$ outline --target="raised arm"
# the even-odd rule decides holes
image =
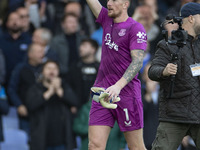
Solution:
[[[99,15],[102,8],[102,6],[98,0],[86,0],[91,10],[96,18],[98,18]]]

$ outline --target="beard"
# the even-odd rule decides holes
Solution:
[[[108,15],[109,17],[114,19],[115,18],[119,17],[122,13],[123,12],[113,13],[109,13],[108,11]]]
[[[196,36],[200,35],[200,25],[198,24],[197,23],[194,27],[194,31],[196,35]]]
[[[13,27],[8,28],[8,29],[10,32],[16,34],[14,33],[18,33],[22,31],[22,28],[20,27],[15,26]]]
[[[80,55],[80,57],[83,61],[84,60],[90,58],[91,54],[87,53],[89,54],[86,54],[82,55],[84,54]]]

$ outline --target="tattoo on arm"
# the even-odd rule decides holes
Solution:
[[[132,61],[127,69],[124,74],[123,77],[126,79],[127,83],[131,81],[139,71],[142,67],[143,63],[144,51],[142,50],[132,50],[131,53]]]

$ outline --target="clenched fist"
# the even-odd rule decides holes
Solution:
[[[170,63],[169,62],[163,71],[163,76],[167,76],[174,75],[177,73],[177,64]]]

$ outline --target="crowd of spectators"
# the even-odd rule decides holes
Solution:
[[[101,58],[102,28],[96,23],[93,15],[84,0],[0,0],[0,122],[1,122],[1,116],[7,114],[10,106],[16,108],[19,121],[19,129],[25,131],[28,137],[28,143],[31,150],[70,150],[77,149],[77,137],[81,138],[81,150],[87,150],[88,137],[88,116],[91,103],[90,96],[90,90],[95,80]],[[131,0],[131,5],[128,12],[130,17],[143,24],[147,33],[148,41],[148,47],[145,53],[144,64],[139,76],[142,82],[142,90],[144,109],[144,139],[147,149],[151,150],[151,144],[154,140],[158,123],[158,96],[159,84],[150,80],[147,75],[149,64],[154,55],[157,43],[162,39],[162,30],[165,29],[159,25],[165,20],[166,15],[173,14],[177,16],[182,5],[188,2],[200,2],[199,0]],[[115,146],[114,150],[126,148],[126,144],[118,126],[115,125],[111,133],[107,146],[107,150],[111,150]],[[195,147],[190,145],[190,138],[186,136],[180,149],[185,150],[191,150]],[[169,36],[173,29],[177,29],[177,24],[169,24],[164,28],[168,30]],[[2,123],[0,125],[0,141],[3,141],[3,132]],[[106,0],[99,0],[102,5],[106,7]]]

